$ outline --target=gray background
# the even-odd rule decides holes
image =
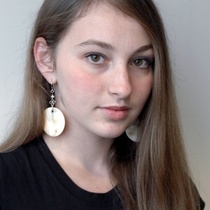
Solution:
[[[192,172],[193,178],[203,198],[207,204],[206,209],[210,210],[210,127],[210,67],[209,63],[210,59],[210,0],[174,0],[170,1],[164,0],[155,0],[163,17],[167,31],[176,85],[177,95],[187,152]],[[0,141],[3,141],[8,131],[14,117],[18,110],[17,108],[22,94],[22,85],[25,62],[25,56],[27,49],[27,44],[32,24],[38,8],[43,0],[9,0],[0,0],[1,5],[0,10],[0,102]]]

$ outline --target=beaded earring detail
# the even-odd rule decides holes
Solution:
[[[131,141],[135,142],[139,142],[139,128],[137,123],[130,125],[126,130],[125,132],[127,136]]]
[[[52,137],[56,137],[60,135],[63,131],[65,126],[65,119],[63,113],[59,109],[54,107],[56,103],[54,92],[55,94],[55,92],[53,84],[52,83],[50,92],[51,94],[51,99],[49,102],[49,104],[52,106],[45,109],[44,114],[45,121],[44,124],[44,130],[46,134]]]

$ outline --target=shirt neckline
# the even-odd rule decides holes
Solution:
[[[38,138],[38,149],[49,168],[60,184],[70,193],[74,196],[86,202],[95,206],[98,205],[103,205],[112,206],[117,204],[114,202],[119,202],[120,198],[119,194],[119,190],[115,187],[109,191],[105,193],[96,193],[87,191],[81,188],[72,181],[71,179],[65,172],[56,160],[45,142],[42,136]]]

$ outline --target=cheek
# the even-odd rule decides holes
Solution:
[[[72,70],[63,75],[61,80],[62,86],[62,90],[66,91],[61,95],[66,96],[70,96],[72,99],[72,97],[77,100],[79,100],[82,102],[87,102],[88,98],[89,99],[100,90],[100,86],[101,84],[98,79],[82,70],[80,66],[80,70],[78,69]]]
[[[151,77],[147,80],[149,81],[146,81],[145,87],[145,91],[147,94],[147,98],[150,94],[153,86],[153,75],[151,75]]]
[[[153,75],[151,74],[139,81],[136,81],[135,89],[136,94],[135,94],[139,100],[143,102],[146,101],[150,94],[152,89],[153,83]]]

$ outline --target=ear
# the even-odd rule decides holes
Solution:
[[[41,37],[39,37],[35,40],[34,49],[33,47],[34,56],[37,67],[38,68],[40,72],[50,84],[54,84],[56,83],[56,79],[55,75],[53,57],[52,59],[52,54],[51,50],[48,45],[45,39]]]

